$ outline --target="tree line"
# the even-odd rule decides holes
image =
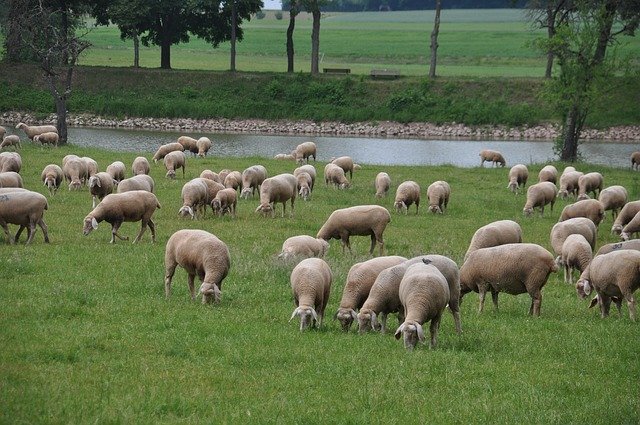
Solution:
[[[334,0],[321,7],[322,11],[356,12],[367,11],[382,11],[423,10],[432,10],[436,9],[437,0]],[[526,7],[526,0],[451,0],[444,3],[441,7],[444,9],[482,9],[505,8],[521,8]],[[283,0],[283,10],[289,10],[291,6],[291,0]]]

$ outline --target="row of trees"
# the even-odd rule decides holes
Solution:
[[[432,10],[436,9],[436,0],[333,0],[322,7],[322,11],[336,11],[345,12],[401,10]],[[443,7],[447,9],[475,9],[498,8],[525,7],[527,0],[449,0]],[[283,10],[289,10],[293,1],[289,0],[283,0]]]

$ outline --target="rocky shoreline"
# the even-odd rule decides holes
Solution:
[[[70,127],[94,127],[172,131],[189,133],[198,132],[277,134],[288,135],[362,136],[367,137],[418,138],[430,139],[437,138],[499,139],[520,140],[551,140],[557,137],[559,129],[556,125],[548,124],[529,127],[481,126],[468,126],[463,124],[451,123],[438,125],[424,122],[402,123],[389,121],[349,123],[278,120],[274,121],[255,119],[244,119],[240,120],[226,119],[152,118],[125,118],[121,119],[107,118],[85,114],[69,114],[68,123]],[[612,127],[604,130],[585,129],[582,134],[582,140],[599,140],[625,142],[640,142],[640,125]],[[56,114],[51,114],[43,119],[29,113],[13,112],[4,112],[0,118],[0,124],[14,126],[21,121],[31,125],[50,124],[56,122]]]

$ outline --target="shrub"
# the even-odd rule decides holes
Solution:
[[[282,12],[280,11],[276,11],[274,15],[277,20],[282,20],[283,16]]]
[[[266,14],[262,11],[258,11],[255,15],[256,19],[260,20],[261,19],[265,18]]]

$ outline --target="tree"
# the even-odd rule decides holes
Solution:
[[[298,0],[290,0],[289,19],[289,23],[286,34],[287,65],[287,72],[291,73],[294,72],[294,48],[293,35],[295,27],[295,21],[296,17],[299,12],[300,5]]]
[[[431,33],[431,41],[430,48],[431,56],[429,74],[429,78],[436,78],[436,64],[438,44],[437,40],[438,38],[440,22],[440,17],[442,2],[441,0],[436,0],[435,16],[434,25],[433,29]]]
[[[536,28],[547,30],[547,36],[549,40],[554,37],[556,33],[556,28],[564,24],[574,9],[572,0],[532,0],[527,4],[528,10],[527,14],[529,20],[533,23]],[[547,49],[547,62],[545,72],[545,78],[551,78],[552,70],[555,56],[552,49]]]
[[[319,74],[319,57],[320,35],[320,31],[321,7],[329,2],[329,0],[301,0],[307,11],[312,14],[312,23],[311,46],[311,74]]]

